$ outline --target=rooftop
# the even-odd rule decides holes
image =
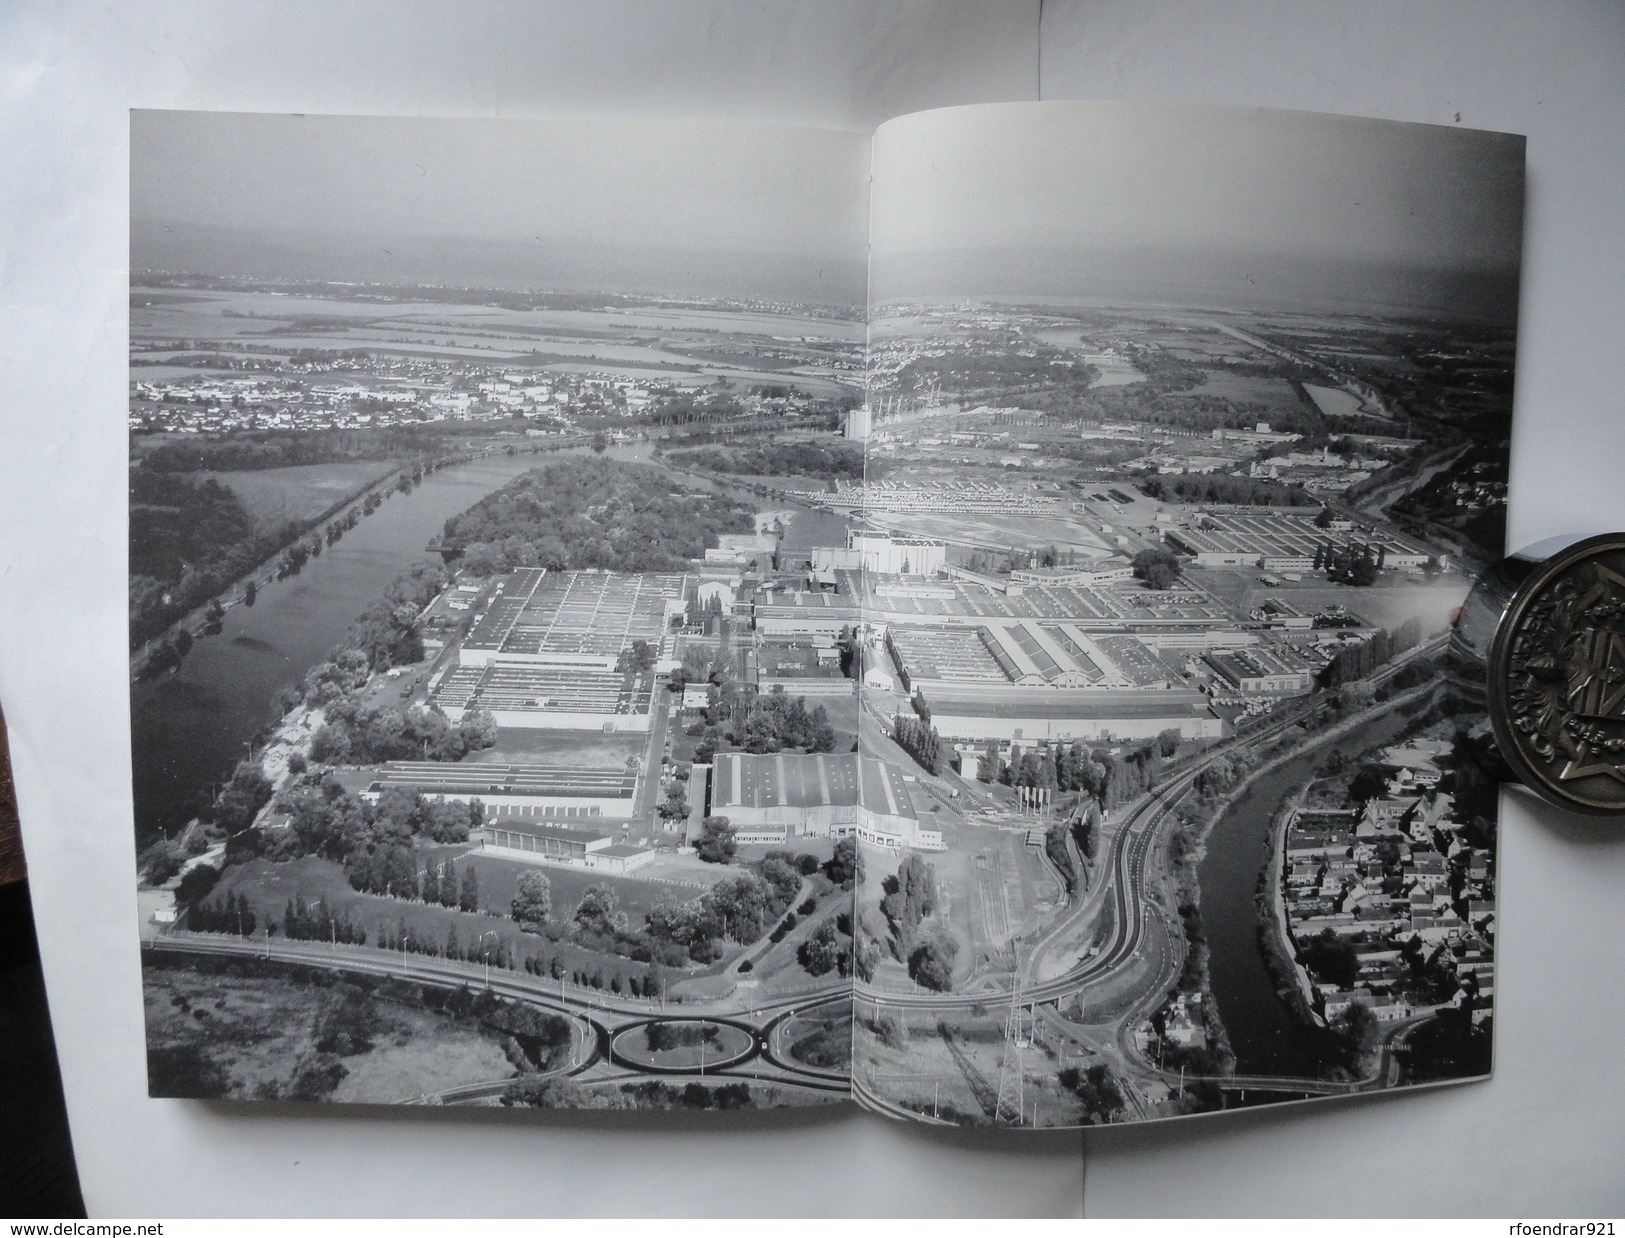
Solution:
[[[916,815],[901,774],[893,765],[859,754],[764,754],[722,753],[715,756],[712,783],[712,810],[725,815],[730,806],[761,808],[860,805],[883,815],[911,817]]]
[[[586,845],[606,841],[611,836],[603,832],[573,829],[553,823],[532,819],[500,818],[489,823],[489,827],[541,839],[549,839],[568,844],[579,844]],[[595,848],[596,853],[609,852],[612,848]]]

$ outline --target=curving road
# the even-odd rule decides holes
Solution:
[[[1140,982],[1140,994],[1107,1032],[1115,1056],[1143,1078],[1180,1083],[1179,1072],[1166,1072],[1139,1058],[1128,1034],[1165,996],[1182,962],[1186,946],[1182,924],[1148,892],[1148,869],[1158,846],[1166,840],[1171,811],[1206,767],[1242,742],[1250,746],[1270,743],[1296,724],[1314,728],[1332,704],[1329,695],[1268,721],[1239,738],[1201,752],[1131,807],[1109,841],[1102,869],[1108,875],[1028,941],[1018,982],[1021,1005],[1036,1006],[1070,997],[1091,985],[1120,977],[1145,959],[1147,942],[1160,934],[1162,966]],[[1432,1013],[1389,1027],[1370,1075],[1353,1081],[1269,1076],[1214,1076],[1201,1079],[1230,1091],[1249,1090],[1334,1095],[1390,1086],[1398,1082],[1399,1066],[1392,1049]],[[1014,988],[1008,983],[971,994],[892,993],[859,987],[857,997],[878,1007],[947,1014],[994,1009],[1012,999]],[[1076,964],[1049,980],[1040,980],[1044,963],[1070,940],[1075,950],[1078,933],[1109,899],[1113,917],[1106,937]],[[1416,647],[1372,676],[1373,683],[1385,682],[1410,660],[1442,650],[1449,638],[1448,631]],[[914,1112],[886,1102],[855,1076],[853,1093],[897,1116],[916,1116]],[[1070,1036],[1074,1030],[1057,1014],[1045,1020]]]
[[[578,989],[547,979],[434,956],[399,955],[372,947],[277,939],[254,941],[231,936],[177,931],[144,943],[148,952],[255,958],[438,986],[482,989],[570,1019],[577,1027],[569,1068],[549,1073],[574,1077],[590,1076],[592,1082],[647,1078],[652,1075],[730,1078],[848,1095],[850,1090],[847,1073],[809,1066],[794,1059],[783,1042],[782,1030],[796,1017],[831,1002],[830,991],[775,998],[767,995],[744,1016],[722,1003],[683,1003],[674,1009],[663,1004]],[[727,1023],[750,1037],[749,1047],[721,1064],[686,1067],[651,1067],[616,1052],[613,1041],[623,1032],[660,1021]],[[440,1095],[465,1100],[489,1098],[496,1081],[451,1090]]]

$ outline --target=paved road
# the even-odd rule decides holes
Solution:
[[[850,1092],[847,1073],[804,1065],[789,1055],[782,1032],[797,1017],[832,1001],[829,991],[776,996],[768,992],[747,1011],[727,1002],[687,1002],[669,1005],[576,988],[561,981],[430,956],[400,954],[371,947],[289,940],[247,940],[230,936],[177,931],[144,943],[151,952],[267,958],[275,961],[442,986],[480,988],[571,1019],[579,1028],[568,1075],[594,1082],[646,1078],[652,1075],[730,1078],[846,1095]],[[649,1068],[618,1053],[615,1042],[624,1033],[663,1020],[703,1020],[736,1026],[749,1037],[749,1047],[724,1063],[702,1066]]]

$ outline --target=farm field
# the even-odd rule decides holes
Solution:
[[[352,461],[259,470],[227,471],[203,474],[229,487],[237,496],[256,526],[262,527],[288,521],[304,521],[316,518],[334,504],[396,469],[396,462],[380,461]]]
[[[1221,369],[1209,370],[1203,383],[1187,392],[1177,393],[1182,395],[1219,397],[1245,404],[1258,404],[1270,409],[1278,408],[1289,411],[1301,411],[1304,407],[1302,401],[1289,383],[1280,378],[1230,373]]]
[[[1354,416],[1361,412],[1364,403],[1357,396],[1345,390],[1313,384],[1305,384],[1305,388],[1323,413],[1330,416]]]

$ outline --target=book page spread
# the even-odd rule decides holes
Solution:
[[[153,1096],[625,1109],[768,1109],[844,1100],[922,1123],[1045,1128],[1134,1121],[1484,1077],[1492,1057],[1497,789],[1475,758],[1485,736],[1483,689],[1451,658],[1451,619],[1479,571],[1502,552],[1522,213],[1523,140],[1505,135],[1302,114],[1138,105],[1010,104],[917,113],[864,136],[826,131],[618,121],[455,121],[139,112],[132,117],[130,431],[132,737],[149,1080]]]

